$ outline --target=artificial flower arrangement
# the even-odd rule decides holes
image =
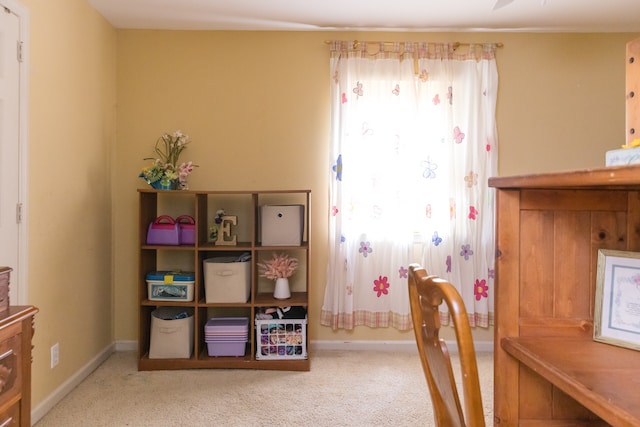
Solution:
[[[294,274],[298,267],[298,259],[283,253],[278,254],[274,253],[272,258],[262,263],[256,263],[261,270],[260,276],[272,280],[276,280],[280,278],[288,278]]]
[[[209,240],[214,242],[217,240],[220,226],[226,213],[224,209],[220,209],[216,211],[216,216],[214,219],[214,223],[210,226],[209,233]]]
[[[191,161],[178,164],[180,155],[190,141],[189,136],[178,130],[170,135],[167,133],[163,134],[156,142],[155,148],[156,158],[146,158],[143,160],[153,160],[151,165],[142,169],[140,176],[149,184],[155,188],[172,189],[172,184],[177,182],[178,188],[184,190],[188,189],[187,177],[191,174],[195,166]]]

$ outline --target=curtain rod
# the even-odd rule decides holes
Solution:
[[[366,43],[375,44],[382,44],[385,46],[392,46],[397,43],[401,44],[412,43],[422,43],[420,42],[400,42],[378,41],[366,41]],[[476,45],[476,44],[480,45],[485,44],[480,42],[476,43],[464,42],[453,42],[454,48],[458,48],[460,46],[468,46],[473,44]],[[353,40],[353,48],[357,48],[360,42],[357,40]],[[501,48],[504,46],[502,42],[496,42],[498,43],[493,43],[496,47]],[[324,40],[325,44],[330,44],[333,40]],[[447,44],[447,42],[440,42],[443,44]],[[439,42],[430,42],[433,43],[441,43]]]
[[[376,54],[388,46],[393,46],[396,44],[405,45],[408,43],[427,43],[425,42],[405,42],[373,41],[366,41],[367,44],[371,44],[373,45],[378,44],[382,44],[383,46]],[[441,44],[452,44],[454,49],[456,49],[461,46],[467,46],[476,45],[480,46],[488,43],[478,43],[456,42],[450,43],[442,42]],[[419,61],[417,52],[413,52],[414,72],[417,76],[419,73]],[[358,49],[360,41],[354,39],[353,44],[353,49]],[[497,42],[499,43],[489,43],[499,48],[503,48],[503,43]],[[325,44],[329,44],[333,42],[332,40],[325,40]],[[431,42],[434,44],[438,44],[437,42]],[[373,55],[367,52],[365,53],[369,55]],[[407,52],[402,53],[404,56]]]

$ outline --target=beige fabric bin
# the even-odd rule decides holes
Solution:
[[[237,257],[216,257],[203,260],[203,266],[205,286],[205,297],[206,303],[244,303],[248,301],[250,294],[250,287],[251,283],[250,272],[251,261],[239,261]]]
[[[193,352],[194,334],[194,320],[193,313],[189,309],[181,307],[159,307],[151,313],[151,327],[149,359],[174,358],[190,358]],[[175,317],[184,312],[188,317],[175,319]]]
[[[300,246],[302,242],[302,237],[304,225],[304,205],[263,205],[260,209],[260,221],[261,243],[264,246]]]

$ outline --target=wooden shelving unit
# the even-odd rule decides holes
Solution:
[[[170,191],[139,189],[139,266],[138,281],[139,321],[139,347],[138,370],[161,370],[199,368],[240,368],[305,371],[310,369],[310,347],[307,333],[306,341],[307,358],[287,360],[260,360],[256,358],[257,345],[254,319],[257,311],[263,307],[309,306],[310,238],[310,212],[311,190],[262,191]],[[194,311],[194,351],[190,358],[161,359],[149,358],[152,311],[161,306],[178,306]],[[206,303],[205,288],[203,269],[203,260],[213,257],[239,255],[245,252],[251,253],[251,285],[249,301],[234,303]],[[285,205],[298,204],[304,206],[304,221],[301,246],[263,246],[260,242],[259,206],[268,205]],[[209,357],[204,335],[205,323],[212,317],[232,317],[249,317],[249,339],[244,357]],[[194,301],[186,302],[149,300],[146,276],[149,272],[176,269],[195,272]],[[183,214],[192,216],[195,220],[196,236],[194,245],[166,246],[146,244],[147,229],[157,216],[164,215],[175,217]],[[300,264],[299,270],[290,278],[292,294],[291,299],[279,300],[273,298],[273,282],[259,276],[257,263],[270,258],[274,252],[283,252],[298,257]],[[237,238],[236,245],[216,245],[208,240],[209,228],[218,209],[224,209],[228,215],[237,215],[238,223],[233,230]]]

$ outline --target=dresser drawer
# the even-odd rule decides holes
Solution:
[[[15,427],[20,425],[20,402],[16,402],[11,406],[4,412],[0,413],[0,427]]]
[[[22,374],[21,365],[21,331],[19,323],[8,327],[0,331],[0,409],[4,406],[11,400],[20,395],[21,391]]]
[[[31,358],[32,338],[34,330],[34,316],[39,310],[34,306],[10,306],[6,312],[0,312],[0,427],[14,426],[27,427],[31,426]]]

